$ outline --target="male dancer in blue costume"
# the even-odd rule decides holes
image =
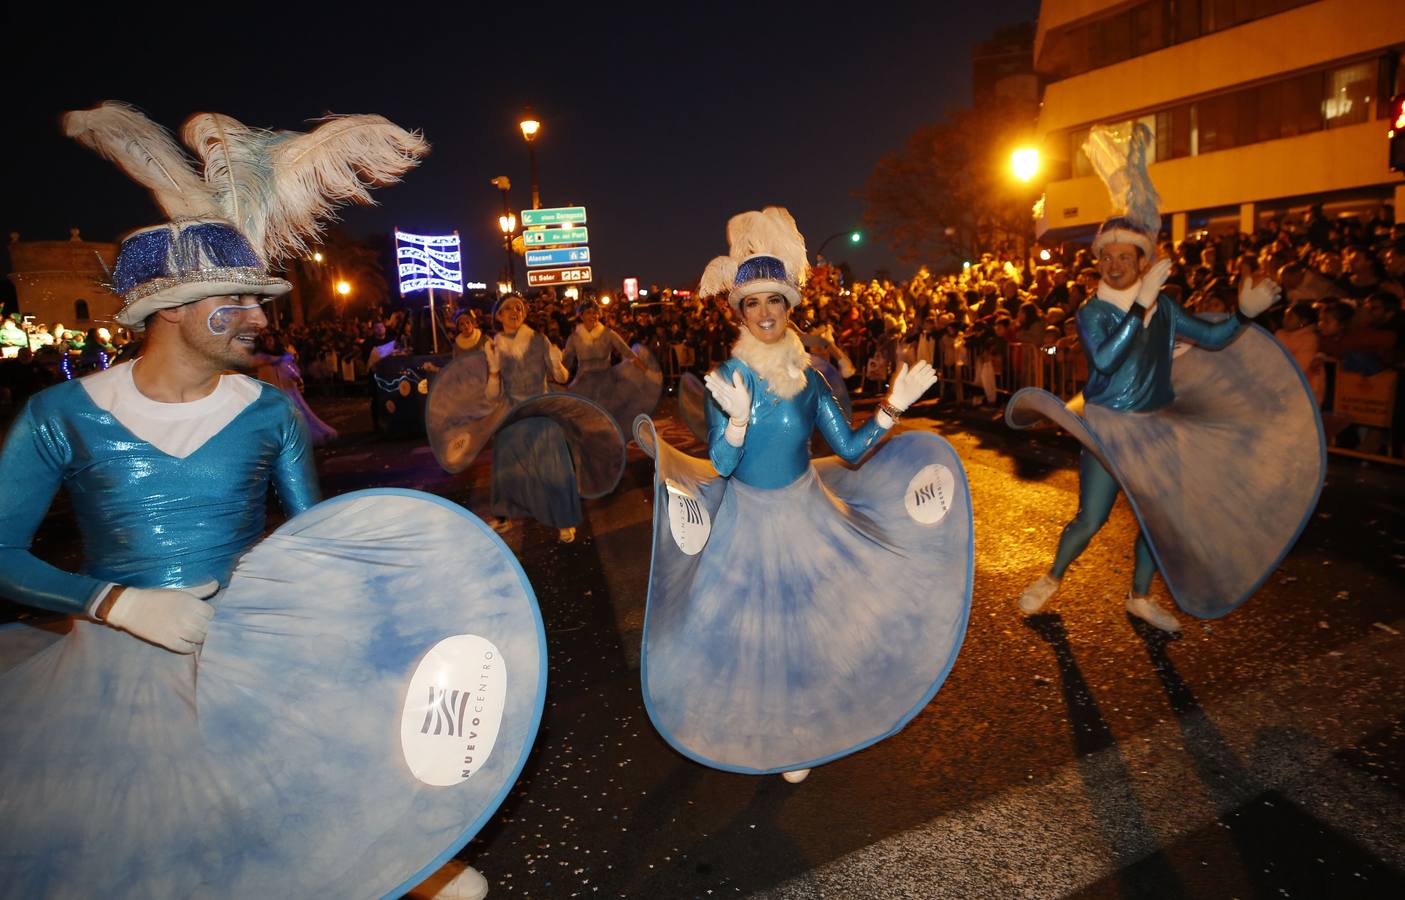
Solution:
[[[1239,314],[1217,322],[1197,318],[1161,290],[1172,266],[1168,258],[1151,263],[1156,237],[1119,215],[1104,223],[1093,244],[1101,277],[1096,296],[1076,312],[1081,343],[1089,361],[1090,379],[1084,390],[1084,402],[1126,413],[1152,412],[1167,406],[1174,400],[1171,375],[1175,338],[1183,337],[1208,350],[1224,348],[1239,334],[1247,321],[1267,308],[1277,296],[1277,286],[1269,280],[1241,285]],[[1027,615],[1040,611],[1060,586],[1064,574],[1108,518],[1120,489],[1115,479],[1086,447],[1080,454],[1079,508],[1076,517],[1064,528],[1051,570],[1023,592],[1018,604]],[[1128,612],[1164,631],[1179,632],[1179,621],[1148,594],[1157,567],[1144,534],[1139,531],[1135,546],[1135,570],[1126,605]]]
[[[231,371],[256,366],[256,335],[268,324],[261,303],[291,291],[291,283],[269,275],[261,251],[212,204],[210,212],[139,230],[123,240],[112,276],[114,291],[125,301],[115,320],[146,335],[138,359],[44,390],[30,400],[12,425],[0,453],[0,480],[27,486],[30,501],[9,511],[0,524],[0,594],[24,604],[76,617],[73,627],[90,641],[110,643],[113,629],[178,654],[196,653],[215,613],[206,600],[229,580],[236,563],[264,532],[267,492],[272,484],[290,517],[318,503],[320,494],[306,425],[287,396],[272,386]],[[162,178],[183,179],[164,133],[121,104],[108,104],[90,112],[70,114],[65,123],[70,135],[110,156],[149,188],[150,181],[109,144],[112,133],[144,148],[136,168],[159,157]],[[32,538],[60,486],[70,494],[83,537],[84,563],[80,573],[62,571],[30,553]],[[420,139],[384,122],[392,160],[376,170],[378,180],[392,180],[428,148]],[[487,883],[468,868],[438,896],[482,897]],[[198,181],[181,184],[182,196],[201,195]],[[166,185],[152,188],[173,216]],[[379,117],[362,117],[359,122],[381,128]]]
[[[32,398],[13,424],[0,455],[0,480],[28,487],[30,501],[8,512],[0,529],[0,592],[15,600],[44,609],[84,617],[180,653],[192,653],[202,641],[213,610],[203,601],[227,581],[236,560],[263,532],[267,489],[272,482],[290,516],[308,508],[320,498],[305,426],[283,393],[232,370],[255,364],[254,337],[267,323],[259,301],[288,292],[290,284],[266,275],[247,241],[228,223],[206,222],[150,229],[129,238],[114,276],[129,301],[117,318],[122,325],[147,332],[141,357],[84,378],[53,386]],[[221,282],[188,281],[143,294],[154,280],[128,283],[139,244],[200,240],[215,251],[225,276]],[[30,540],[60,485],[69,491],[84,538],[85,563],[81,574],[61,571],[29,553]],[[193,270],[160,277],[179,279],[195,275]]]

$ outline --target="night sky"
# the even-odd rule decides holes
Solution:
[[[775,203],[790,208],[813,253],[826,236],[859,225],[864,204],[856,197],[880,156],[898,147],[913,127],[970,102],[970,47],[1003,26],[1037,18],[1037,0],[990,0],[982,3],[872,4],[670,4],[654,16],[605,12],[602,4],[533,4],[534,15],[458,10],[448,3],[318,4],[318,12],[302,12],[302,4],[115,4],[96,14],[62,2],[9,11],[7,44],[8,170],[0,212],[5,230],[29,239],[63,239],[75,225],[87,239],[106,240],[162,218],[146,194],[109,163],[60,134],[58,115],[109,99],[127,100],[172,130],[194,111],[220,111],[255,126],[306,130],[305,120],[324,114],[373,112],[425,133],[434,151],[402,184],[376,192],[381,207],[347,209],[343,226],[357,237],[394,228],[425,232],[458,229],[465,239],[465,278],[492,283],[505,262],[496,222],[501,198],[489,179],[510,176],[514,211],[530,204],[527,150],[515,123],[528,102],[543,124],[536,151],[543,206],[586,205],[597,285],[607,289],[629,274],[660,285],[693,283],[710,257],[725,252],[725,220],[736,212]],[[883,267],[907,275],[887,247],[870,243],[839,254],[836,239],[826,255],[848,260],[861,277]]]

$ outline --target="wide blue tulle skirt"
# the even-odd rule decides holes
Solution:
[[[970,610],[973,558],[971,501],[961,462],[947,441],[931,433],[906,433],[887,440],[857,469],[831,458],[819,460],[796,481],[781,489],[760,489],[718,475],[708,462],[682,453],[658,438],[650,421],[642,416],[635,426],[636,441],[656,458],[654,536],[641,665],[644,702],[655,727],[676,750],[703,764],[734,772],[762,775],[818,765],[861,749],[897,732],[931,700],[951,669],[963,639]]]
[[[580,499],[601,497],[613,491],[623,473],[626,439],[611,414],[584,396],[558,391],[537,395],[512,405],[501,397],[488,398],[486,361],[479,353],[456,359],[434,376],[426,405],[426,430],[430,446],[441,467],[453,474],[467,469],[489,443],[493,440],[492,505],[494,514],[509,517],[526,516],[556,528],[574,527],[581,519]]]
[[[570,392],[586,398],[607,411],[626,435],[637,415],[652,415],[658,405],[662,391],[662,372],[652,353],[643,344],[636,344],[631,348],[644,364],[642,370],[631,360],[625,360],[607,368],[579,373],[567,387]]]
[[[1173,363],[1172,380],[1176,400],[1155,412],[1121,412],[1082,402],[1081,396],[1070,406],[1045,391],[1026,387],[1011,398],[1004,417],[1013,428],[1030,428],[1049,420],[1069,432],[1117,479],[1138,519],[1168,590],[1183,611],[1205,619],[1226,615],[1253,594],[1291,548],[1313,512],[1325,478],[1326,454],[1320,414],[1309,384],[1287,350],[1263,329],[1250,325],[1227,347],[1214,352],[1187,345]]]
[[[217,610],[200,655],[179,655],[85,619],[74,621],[65,637],[18,625],[0,631],[0,892],[5,897],[395,897],[416,885],[465,845],[495,811],[518,776],[536,735],[545,696],[545,638],[533,590],[515,559],[490,528],[455,504],[412,491],[375,490],[333,498],[290,520],[240,559],[229,585],[211,601]]]

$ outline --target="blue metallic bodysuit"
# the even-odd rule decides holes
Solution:
[[[89,600],[108,583],[141,587],[169,587],[198,584],[213,578],[226,583],[237,558],[257,540],[264,528],[267,490],[272,481],[290,516],[316,503],[319,490],[305,426],[284,394],[268,387],[227,426],[184,459],[173,457],[136,437],[111,414],[96,406],[78,380],[51,387],[32,398],[13,423],[0,456],[0,481],[26,487],[24,502],[11,505],[0,525],[0,594],[30,605],[68,614],[82,613]],[[80,574],[61,571],[29,553],[32,537],[60,486],[69,492],[84,540],[85,561]]]
[[[1125,313],[1112,303],[1096,298],[1086,303],[1076,314],[1080,338],[1089,362],[1090,378],[1084,392],[1086,402],[1121,411],[1146,412],[1168,406],[1174,400],[1171,377],[1173,347],[1177,337],[1185,337],[1205,349],[1221,349],[1242,331],[1243,323],[1233,316],[1217,323],[1195,317],[1167,295],[1161,294],[1149,324],[1143,325],[1144,309],[1135,304]]]
[[[779,488],[793,483],[810,468],[809,448],[811,436],[817,426],[833,450],[846,462],[855,463],[883,437],[885,431],[873,417],[857,430],[850,429],[839,405],[822,376],[814,369],[806,369],[806,386],[795,396],[784,400],[771,392],[763,379],[741,360],[733,356],[717,368],[721,377],[730,382],[733,372],[740,371],[752,397],[750,424],[742,447],[733,447],[723,436],[728,419],[714,401],[706,404],[709,439],[709,456],[719,475],[734,477],[755,488]]]

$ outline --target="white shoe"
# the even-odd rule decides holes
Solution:
[[[784,772],[783,777],[788,783],[797,784],[803,782],[811,772],[811,768],[802,769]]]
[[[1019,607],[1025,614],[1033,614],[1039,612],[1060,586],[1061,581],[1046,573],[1024,591],[1019,600]]]
[[[488,895],[489,887],[485,878],[475,869],[453,858],[406,896],[418,900],[484,900]]]
[[[576,530],[573,526],[570,528],[563,528],[559,530],[559,541],[562,543],[571,543],[575,540]]]
[[[1182,629],[1176,617],[1159,605],[1157,601],[1150,597],[1133,595],[1129,592],[1126,603],[1126,607],[1128,612],[1161,630],[1175,634]]]

